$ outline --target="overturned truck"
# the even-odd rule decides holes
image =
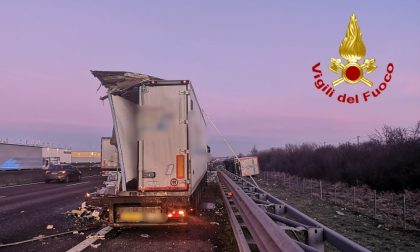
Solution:
[[[89,205],[102,207],[107,210],[105,218],[114,226],[129,226],[170,223],[183,223],[184,217],[196,209],[204,186],[209,155],[208,151],[206,123],[190,81],[186,80],[165,80],[147,75],[128,72],[104,71],[91,71],[107,90],[107,95],[100,99],[108,99],[111,109],[113,121],[113,137],[110,142],[117,146],[119,166],[114,187],[103,190],[87,195],[86,201]]]

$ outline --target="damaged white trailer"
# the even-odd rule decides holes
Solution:
[[[188,213],[196,208],[204,185],[209,156],[208,152],[206,124],[191,83],[186,80],[165,80],[147,75],[128,72],[92,71],[93,75],[98,78],[107,90],[107,96],[100,99],[108,98],[111,108],[114,126],[113,139],[117,146],[119,165],[121,169],[115,191],[89,195],[87,202],[92,205],[105,206],[109,211],[108,220],[112,226],[124,226],[141,225],[147,223],[165,223],[172,220],[183,220]]]

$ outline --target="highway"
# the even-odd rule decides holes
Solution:
[[[26,185],[20,185],[4,187],[0,187],[0,245],[23,241],[42,235],[50,235],[85,228],[76,222],[75,218],[66,214],[67,211],[75,209],[80,206],[86,192],[93,191],[97,187],[101,186],[103,179],[99,176],[83,177],[82,182],[64,183],[37,183]],[[115,229],[111,238],[99,241],[101,251],[116,251],[120,250],[129,251],[176,251],[235,251],[231,233],[227,231],[229,224],[224,215],[215,215],[212,210],[208,210],[204,207],[197,215],[189,217],[189,226],[170,226],[137,228],[122,230]],[[7,251],[66,251],[74,247],[101,228],[98,227],[80,234],[68,234],[56,237],[5,247],[0,247],[0,252]],[[216,184],[211,184],[202,198],[206,202],[218,203],[218,211],[223,212],[221,199],[219,199],[219,192]],[[99,251],[94,248],[87,247],[86,251]],[[47,230],[47,225],[53,225],[55,229]]]
[[[59,183],[54,183],[46,184],[42,182],[32,184],[0,187],[0,244],[4,244],[16,242],[29,239],[41,235],[49,235],[77,229],[76,223],[73,217],[66,214],[66,212],[79,207],[84,198],[85,193],[95,190],[95,188],[101,186],[103,178],[99,176],[90,176],[83,178],[81,182]],[[0,248],[0,251],[38,251],[47,249],[50,251],[63,251],[75,245],[78,241],[83,240],[86,236],[70,234],[56,238],[22,244],[11,247]],[[47,225],[53,225],[53,230],[47,230]]]

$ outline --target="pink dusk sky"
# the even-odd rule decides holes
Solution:
[[[202,107],[230,140],[237,151],[247,153],[254,144],[260,149],[308,142],[334,144],[347,141],[354,142],[358,135],[362,141],[368,140],[368,135],[385,124],[395,126],[410,127],[420,119],[420,2],[416,1],[192,1],[1,1],[0,6],[0,77],[0,138],[14,141],[25,140],[46,142],[71,147],[75,150],[100,150],[100,137],[111,135],[112,125],[109,104],[98,99],[104,92],[103,88],[97,91],[100,82],[91,75],[90,70],[123,70],[144,73],[167,79],[190,79],[193,83]],[[391,82],[380,96],[359,104],[343,104],[315,89],[312,66],[320,61],[324,81],[329,83],[339,76],[328,70],[330,57],[339,58],[338,48],[344,36],[349,19],[353,11],[357,16],[367,51],[366,58],[375,58],[378,68],[367,77],[377,84],[383,79],[388,62],[395,64]],[[215,155],[227,155],[228,150],[214,131],[209,129],[210,144]],[[343,83],[336,87],[337,92],[362,93],[369,89],[361,83],[352,86]]]

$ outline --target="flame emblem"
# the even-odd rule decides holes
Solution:
[[[363,64],[359,65],[359,60],[363,58],[366,54],[366,49],[362,38],[362,34],[359,27],[357,18],[354,12],[350,18],[350,19],[345,36],[339,47],[339,53],[341,57],[345,59],[348,63],[343,64],[340,59],[331,58],[330,60],[332,64],[330,65],[329,69],[337,74],[341,74],[341,77],[333,81],[331,85],[336,86],[342,82],[346,82],[350,84],[354,84],[360,81],[370,87],[374,84],[372,82],[364,77],[365,74],[369,74],[378,67],[374,65],[375,59],[373,58],[364,60]]]

